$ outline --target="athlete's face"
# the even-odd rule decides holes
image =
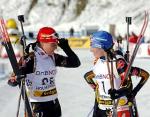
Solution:
[[[57,50],[57,43],[41,43],[41,48],[47,53],[45,54],[52,55],[54,52],[56,48]]]
[[[90,51],[93,52],[94,57],[96,58],[100,58],[101,56],[105,56],[105,51],[103,49],[99,48],[91,48]]]

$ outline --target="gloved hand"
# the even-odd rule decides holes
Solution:
[[[123,52],[120,50],[115,50],[115,52],[113,52],[117,55],[119,55],[123,56]]]
[[[108,94],[110,94],[112,100],[113,98],[113,100],[121,97],[123,95],[121,95],[119,90],[113,89],[109,89],[108,92]]]
[[[21,80],[27,76],[23,74],[24,75],[15,76],[11,76],[8,81],[8,85],[15,87],[16,86],[19,84],[20,84]]]
[[[16,76],[12,75],[9,79],[8,81],[8,85],[15,87],[16,86],[19,84],[16,79]]]
[[[137,93],[136,91],[133,91],[127,95],[127,97],[129,100],[133,100],[135,97]]]
[[[13,86],[13,87],[18,85],[19,83],[20,85],[21,80],[26,77],[25,70],[25,68],[21,66],[20,67],[19,69],[21,74],[19,76],[19,73],[16,77],[15,73],[12,73],[8,81],[8,85]]]
[[[63,49],[68,48],[69,47],[68,40],[64,38],[62,38],[58,40],[58,46]]]

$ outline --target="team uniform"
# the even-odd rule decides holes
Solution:
[[[113,108],[113,102],[109,93],[109,89],[111,89],[110,80],[106,60],[102,59],[98,59],[93,68],[94,69],[86,73],[84,77],[85,77],[86,81],[93,87],[94,85],[95,89],[95,103],[93,117],[99,117],[99,116],[103,117],[103,116],[105,117],[109,115]],[[122,58],[117,59],[119,60],[114,60],[114,76],[113,74],[114,82],[114,88],[117,90],[121,89],[119,102],[117,109],[118,113],[118,117],[122,117],[123,113],[125,116],[126,117],[130,117],[130,113],[128,103],[128,96],[125,96],[133,92],[131,91],[132,87],[130,79],[126,82],[125,83],[124,80],[125,79],[121,78],[127,66],[127,65],[124,59]],[[136,94],[146,81],[149,76],[149,74],[145,71],[141,69],[136,67],[132,67],[132,72],[131,74],[135,76],[140,76],[141,78],[141,80],[134,90],[134,93],[136,90]],[[124,84],[122,85],[122,84],[124,81]],[[122,87],[120,87],[121,85],[123,86]]]
[[[112,59],[108,59],[104,56],[102,56],[96,60],[94,66],[91,71],[87,72],[84,76],[85,79],[90,86],[94,89],[95,93],[95,103],[94,108],[93,117],[112,117],[113,115],[113,100],[115,99],[119,99],[119,102],[117,108],[117,117],[123,117],[121,116],[127,117],[131,117],[130,106],[129,108],[128,102],[132,100],[136,95],[137,93],[142,87],[147,80],[149,76],[149,73],[142,69],[136,67],[132,67],[131,70],[130,76],[126,81],[124,78],[125,72],[127,68],[127,63],[122,55],[118,54],[114,54]],[[107,33],[100,32],[97,34],[96,32],[94,36],[93,36],[95,40],[94,41],[91,39],[95,45],[92,47],[97,47],[104,48],[107,46],[103,45],[108,43],[110,42],[104,40],[107,39],[109,35],[104,36],[102,35]],[[141,78],[140,82],[138,84],[134,89],[130,78],[132,76],[136,76]],[[114,89],[112,89],[110,78],[113,78]],[[109,72],[113,69],[113,72]],[[112,45],[107,44],[110,46]]]
[[[54,53],[51,55],[46,54],[38,45],[35,46],[34,51],[30,53],[24,57],[24,61],[22,63],[22,57],[19,62],[20,66],[26,65],[23,68],[23,70],[26,75],[25,82],[26,90],[29,100],[31,103],[33,111],[33,115],[37,117],[60,117],[61,115],[61,108],[59,103],[57,91],[55,82],[55,78],[57,73],[57,67],[63,67],[74,68],[79,66],[80,65],[80,61],[78,57],[76,55],[71,49],[68,44],[67,40],[63,39],[64,40],[60,40],[65,44],[60,46],[63,49],[67,56],[63,56],[59,54]],[[10,79],[8,82],[11,86],[15,86],[20,83],[16,81],[14,83],[14,81]]]

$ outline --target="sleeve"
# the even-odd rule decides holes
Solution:
[[[27,74],[33,73],[35,70],[35,57],[34,52],[30,52],[32,53],[28,53],[30,54],[26,56],[25,55],[24,60],[19,61],[20,66],[22,66],[24,70],[24,73]],[[23,63],[24,62],[26,63]],[[24,64],[24,65],[23,66],[23,64]]]
[[[18,63],[19,67],[20,71],[21,69],[22,75],[22,76],[26,76],[26,74],[32,73],[34,70],[34,57],[33,53],[29,55],[24,57],[24,60],[23,57],[21,57]],[[11,86],[18,86],[16,85],[20,84],[20,79],[22,78],[19,78],[17,79],[15,74],[13,73],[12,73],[8,81],[8,84]]]
[[[60,55],[58,54],[54,54],[56,66],[64,67],[73,68],[79,67],[80,65],[81,64],[79,59],[77,55],[72,51],[70,47],[65,48],[63,49],[67,56]]]
[[[146,71],[140,68],[136,67],[132,67],[131,71],[131,75],[134,76],[138,76],[140,79],[141,77],[141,79],[134,89],[133,89],[132,93],[133,93],[135,97],[137,93],[140,89],[141,89],[148,79],[149,77],[149,73]]]
[[[34,55],[35,57],[34,52],[32,52],[27,55],[23,57],[21,57],[18,63],[19,65],[19,69],[21,70],[22,74],[28,74],[33,73],[35,69],[34,68],[34,61],[35,61],[34,57],[35,59]]]
[[[84,78],[89,85],[95,90],[96,86],[95,81],[94,83],[93,78],[95,77],[95,73],[94,75],[93,71],[88,71],[90,72],[85,73]]]

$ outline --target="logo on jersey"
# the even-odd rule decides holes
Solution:
[[[125,97],[121,98],[119,100],[119,105],[122,106],[126,104],[127,104],[127,98]]]
[[[111,75],[107,74],[98,74],[100,75],[96,75],[95,79],[110,79]],[[116,78],[114,74],[113,73],[113,78]]]
[[[42,97],[46,96],[53,95],[57,94],[57,92],[56,88],[46,91],[43,91],[35,90],[33,93],[34,96],[37,97]]]
[[[56,74],[56,70],[50,70],[52,71],[47,70],[49,71],[36,71],[35,74],[38,75],[55,75]]]

